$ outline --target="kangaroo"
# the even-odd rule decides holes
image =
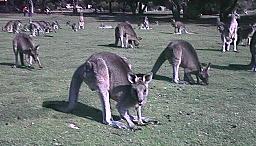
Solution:
[[[254,33],[256,29],[256,24],[251,25],[242,27],[240,27],[238,29],[238,33],[237,31],[238,35],[238,39],[237,44],[239,44],[240,39],[241,41],[246,40],[246,44],[244,45],[250,45],[251,40],[252,36]]]
[[[115,29],[115,45],[117,46],[120,39],[121,45],[122,46],[120,47],[125,48],[123,47],[128,48],[128,44],[132,44],[131,45],[132,48],[136,46],[139,46],[139,40],[141,40],[141,38],[139,37],[137,37],[137,35],[132,27],[130,23],[126,22],[121,22],[123,23],[118,24]],[[125,38],[125,44],[124,41],[124,36]]]
[[[239,52],[237,51],[237,47],[238,33],[237,35],[238,28],[238,24],[237,20],[239,17],[239,15],[235,12],[231,14],[231,20],[229,24],[225,26],[224,30],[221,33],[221,40],[223,41],[222,52],[229,51],[230,47],[230,44],[233,43],[234,47],[234,52]]]
[[[153,74],[157,74],[156,73],[164,62],[167,60],[172,64],[173,70],[173,80],[175,83],[179,83],[179,74],[178,74],[180,65],[184,70],[184,80],[190,82],[188,83],[193,84],[195,83],[192,77],[191,78],[191,74],[195,75],[197,79],[197,84],[199,84],[199,78],[201,79],[204,84],[208,85],[208,78],[209,76],[208,71],[210,66],[210,62],[205,69],[201,67],[201,66],[196,52],[192,45],[186,41],[182,40],[176,40],[169,43],[169,44],[160,55],[154,65],[152,70]]]
[[[34,22],[30,21],[29,24],[29,30],[31,35],[34,36],[39,36],[40,34],[41,31],[44,35],[45,30],[44,32],[44,30],[38,22]]]
[[[15,21],[11,20],[10,21],[9,20],[3,28],[2,26],[2,31],[11,32],[13,32],[13,22]]]
[[[256,72],[256,33],[255,31],[252,37],[252,39],[250,45],[251,60],[250,65],[252,69],[252,71]]]
[[[3,28],[2,26],[2,31],[11,32],[15,33],[19,33],[20,29],[20,28],[22,25],[21,21],[19,20],[10,20],[10,22],[9,20]]]
[[[84,29],[85,25],[83,14],[80,14],[79,20],[78,25],[79,23],[79,29]]]
[[[174,31],[175,34],[182,34],[182,32],[184,32],[188,34],[194,34],[189,32],[188,32],[186,27],[184,23],[180,21],[176,21],[173,19],[171,19],[171,25],[175,28]]]
[[[220,21],[220,19],[221,18],[217,17],[217,21],[216,26],[217,24],[217,30],[221,33],[224,29],[225,27],[225,23]]]
[[[18,33],[13,40],[13,49],[15,57],[15,64],[14,66],[15,68],[18,67],[18,53],[20,56],[20,61],[22,66],[24,66],[24,54],[28,55],[29,61],[29,66],[31,66],[33,60],[38,63],[39,67],[42,68],[42,66],[39,59],[39,45],[35,46],[34,45],[32,41],[32,39],[29,35],[22,33]]]
[[[76,32],[77,30],[78,32],[77,24],[75,23],[74,22],[71,26],[72,30]]]
[[[147,30],[152,29],[151,27],[150,29],[148,17],[146,16],[145,15],[144,22],[138,25],[139,27],[139,29],[143,29]]]
[[[77,102],[78,98],[79,90],[83,81],[87,84],[92,91],[97,91],[99,95],[101,101],[103,114],[103,122],[104,124],[112,126],[116,128],[120,128],[136,130],[135,123],[136,121],[140,126],[145,124],[150,121],[148,118],[142,117],[141,112],[141,107],[145,105],[148,93],[148,84],[152,79],[153,73],[143,74],[135,74],[131,72],[131,67],[129,63],[123,58],[115,54],[107,52],[100,52],[102,53],[97,53],[90,56],[85,63],[78,67],[74,73],[71,81],[69,93],[69,102],[68,107],[61,110],[65,112],[71,112]],[[128,126],[121,122],[112,120],[111,115],[110,102],[110,98],[117,102],[116,107],[122,118],[126,119]],[[137,112],[137,116],[130,115],[128,109],[134,106]]]
[[[13,27],[12,25],[13,29],[13,33],[19,33],[21,28],[19,28],[23,26],[22,25],[21,21],[17,20],[16,19],[13,23]]]

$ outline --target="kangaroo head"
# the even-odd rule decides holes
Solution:
[[[137,37],[137,39],[134,39],[134,44],[137,48],[139,45],[141,39],[142,41],[142,38],[141,37]]]
[[[240,19],[240,15],[236,12],[236,10],[232,12],[233,13],[228,15],[231,16],[232,19]]]
[[[202,81],[204,84],[208,85],[209,83],[208,82],[209,74],[208,70],[209,71],[211,63],[208,63],[208,64],[205,68],[201,68],[203,69],[199,72],[199,77]]]
[[[130,72],[126,75],[128,76],[128,80],[131,84],[131,94],[132,96],[136,101],[139,105],[143,105],[146,102],[148,94],[148,83],[152,80],[153,74],[154,73],[142,74],[134,74]]]

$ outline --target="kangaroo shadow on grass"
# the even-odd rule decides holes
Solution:
[[[172,78],[165,76],[159,75],[155,75],[154,74],[153,79],[158,80],[165,81],[172,82]]]
[[[102,118],[102,111],[93,107],[78,102],[76,105],[76,107],[69,113],[71,114],[88,119],[101,123],[102,123],[103,119]],[[53,110],[65,113],[65,112],[60,109],[68,106],[68,102],[64,101],[44,101],[42,105],[43,107],[53,109]],[[120,117],[115,115],[112,115],[113,119],[116,120],[120,120]]]
[[[221,52],[220,48],[219,50],[217,49],[197,49],[195,50],[206,51],[210,51],[217,52]]]
[[[0,66],[9,66],[13,68],[14,68],[15,64],[14,63],[10,63],[2,62],[1,61]],[[34,69],[34,67],[24,66],[19,65],[18,67],[17,65],[17,68],[30,70]]]
[[[159,33],[166,34],[174,34],[176,33],[170,32],[161,32]]]
[[[250,65],[238,64],[230,64],[227,66],[213,65],[211,65],[211,68],[219,69],[224,70],[235,70],[233,71],[240,70],[249,70],[250,69]]]
[[[120,48],[122,47],[117,46],[114,44],[109,44],[107,45],[98,45],[96,46],[109,47],[116,48]]]

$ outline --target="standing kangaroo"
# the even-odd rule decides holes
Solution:
[[[131,73],[131,67],[124,58],[112,53],[104,52],[91,55],[86,62],[77,68],[73,75],[70,86],[69,95],[69,103],[68,107],[61,111],[70,112],[75,106],[77,102],[78,98],[79,90],[83,81],[88,85],[91,90],[98,92],[101,101],[103,114],[103,123],[117,128],[131,129],[135,129],[135,125],[134,122],[136,122],[140,125],[144,125],[145,123],[150,121],[146,118],[141,116],[141,108],[146,102],[147,97],[148,93],[148,84],[152,79],[153,73],[145,74],[135,74]],[[110,102],[110,98],[117,102],[116,107],[122,118],[126,120],[128,124],[128,127],[121,122],[112,120],[111,115]],[[137,112],[137,116],[130,115],[128,109],[134,106]]]
[[[254,33],[251,40],[250,46],[251,60],[250,66],[252,67],[252,71],[256,72],[256,32],[254,32]]]
[[[233,41],[234,48],[234,52],[237,52],[237,47],[238,33],[237,35],[238,28],[238,24],[237,20],[240,16],[235,12],[231,14],[231,20],[229,24],[224,27],[224,30],[221,31],[221,38],[223,42],[222,51],[222,52],[229,51],[230,47],[230,45]]]
[[[32,41],[32,39],[29,35],[22,33],[18,33],[13,40],[13,49],[15,57],[15,66],[13,67],[17,67],[18,65],[18,53],[20,56],[20,61],[22,66],[24,66],[24,54],[28,55],[29,61],[29,66],[31,66],[33,60],[38,63],[39,67],[42,68],[42,66],[41,64],[38,55],[39,57],[38,49],[39,51],[39,45],[35,46],[34,45]]]
[[[199,77],[207,86],[208,82],[208,78],[209,76],[208,72],[210,64],[210,62],[207,67],[202,69],[197,54],[195,50],[191,44],[183,40],[174,40],[176,41],[172,41],[160,55],[154,65],[152,70],[153,74],[157,74],[156,73],[164,62],[167,60],[172,64],[173,70],[173,81],[178,84],[179,80],[178,73],[180,65],[184,70],[184,80],[190,82],[188,83],[193,84],[195,83],[191,75],[192,74],[196,75],[197,80],[197,84],[199,84]]]
[[[139,46],[139,40],[142,38],[137,37],[137,35],[131,25],[127,22],[123,22],[119,24],[118,24],[115,29],[115,45],[117,46],[120,39],[122,49],[123,47],[128,48],[128,44],[130,41],[132,49],[135,46]],[[125,43],[124,40],[124,36],[125,38]]]

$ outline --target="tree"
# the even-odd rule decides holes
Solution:
[[[235,8],[238,0],[219,0],[220,6],[220,13],[219,11],[220,15],[220,20],[225,22],[228,18],[228,16]]]

